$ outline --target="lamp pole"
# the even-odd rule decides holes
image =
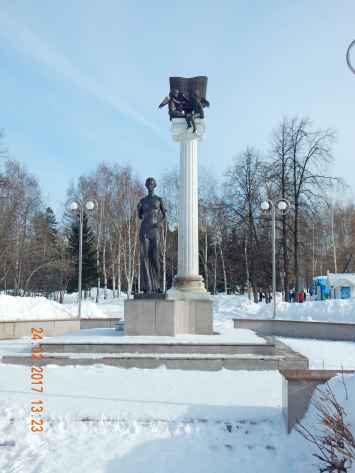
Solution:
[[[83,229],[83,206],[81,202],[80,204],[79,217],[79,264],[78,285],[78,317],[81,318],[81,308],[82,288],[82,251]]]
[[[272,220],[272,276],[273,298],[273,319],[277,318],[276,317],[276,204],[278,209],[278,214],[283,215],[287,214],[290,210],[291,206],[290,202],[285,198],[280,198],[274,202],[268,199],[261,203],[261,209],[263,214],[268,214],[271,210]]]
[[[272,273],[273,295],[273,319],[277,318],[276,317],[276,242],[275,229],[276,223],[275,210],[275,206],[276,205],[272,204]]]
[[[83,230],[83,216],[84,204],[88,213],[92,214],[96,213],[98,208],[98,204],[96,200],[92,199],[87,200],[86,199],[84,203],[78,199],[74,198],[68,200],[66,204],[66,209],[71,212],[75,211],[79,211],[79,261],[78,284],[78,317],[81,318],[81,310],[82,288],[82,252]]]

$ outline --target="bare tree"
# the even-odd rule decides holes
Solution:
[[[259,215],[258,205],[260,201],[260,193],[263,187],[262,161],[259,153],[252,148],[248,148],[243,152],[239,153],[233,160],[233,165],[228,168],[226,174],[226,196],[230,211],[233,219],[237,219],[239,224],[247,238],[248,247],[247,254],[249,259],[248,266],[250,270],[251,280],[254,297],[254,302],[258,304],[258,295],[256,265],[257,250],[256,243],[256,231],[255,220]]]
[[[302,220],[302,213],[306,209],[311,209],[315,204],[317,199],[325,197],[329,185],[333,180],[342,183],[340,179],[329,177],[326,172],[333,159],[331,146],[336,141],[336,132],[330,128],[325,130],[312,130],[312,122],[308,117],[299,119],[295,117],[289,120],[288,138],[291,148],[290,170],[292,179],[291,196],[293,211],[293,250],[295,282],[295,291],[296,301],[298,302],[300,279],[299,256],[300,247],[301,243],[300,238],[300,227]]]
[[[215,202],[214,201],[217,196],[217,182],[214,171],[202,165],[199,165],[198,174],[198,186],[199,208],[198,212],[199,214],[199,227],[201,231],[202,243],[201,241],[199,255],[203,265],[205,285],[206,289],[209,290],[209,256],[209,248],[211,241],[211,216],[213,211],[212,208]],[[223,264],[223,256],[222,258],[222,266]],[[218,212],[215,208],[214,210]]]
[[[290,197],[292,184],[291,171],[292,145],[289,138],[290,121],[287,116],[283,116],[282,120],[277,127],[272,130],[270,142],[271,147],[270,154],[271,163],[267,165],[267,170],[268,176],[279,193],[278,197],[285,198]],[[285,273],[284,279],[285,301],[289,302],[289,250],[288,242],[289,238],[289,215],[283,215],[281,218],[282,234],[282,248],[283,270]]]

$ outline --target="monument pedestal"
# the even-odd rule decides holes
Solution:
[[[162,294],[136,294],[134,299],[128,299],[124,301],[124,334],[130,336],[174,336],[179,333],[188,334],[213,334],[213,303],[210,299],[210,294],[205,292],[203,298],[197,298],[198,293],[182,293],[179,291],[169,291],[168,293]]]

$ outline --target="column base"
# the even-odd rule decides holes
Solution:
[[[176,275],[173,281],[172,286],[182,292],[207,292],[203,280],[202,276],[198,275],[188,275],[184,276]]]

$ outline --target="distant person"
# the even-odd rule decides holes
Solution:
[[[295,291],[293,291],[292,294],[292,302],[295,303]]]
[[[293,302],[292,301],[292,294],[290,290],[289,292],[289,303]]]
[[[310,296],[313,296],[314,291],[312,287],[309,292],[310,292]]]
[[[303,303],[304,299],[304,294],[302,290],[299,294],[299,303]]]
[[[304,303],[306,301],[306,297],[307,297],[306,291],[303,291],[304,299]]]
[[[259,301],[262,302],[263,300],[263,294],[260,290],[259,297]]]

